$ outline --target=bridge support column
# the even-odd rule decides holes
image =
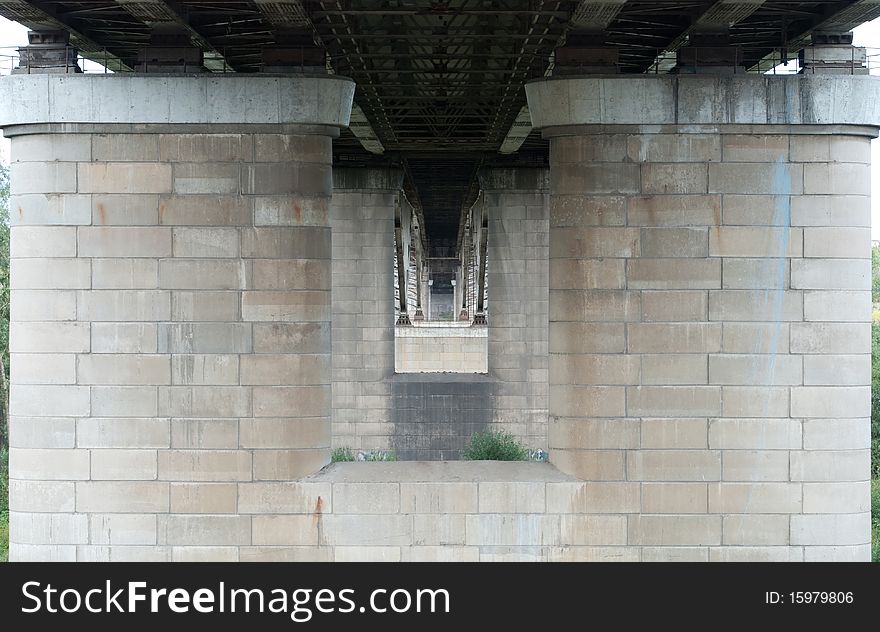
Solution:
[[[394,330],[395,324],[393,267],[396,206],[406,203],[401,194],[402,172],[394,169],[362,168],[343,168],[334,170],[334,189],[331,204],[331,223],[333,227],[333,437],[335,446],[367,451],[390,449],[393,432],[391,405],[391,378],[394,372]]]
[[[293,482],[329,463],[331,396],[331,242],[330,238],[331,140],[347,122],[354,84],[335,77],[188,76],[18,76],[0,79],[0,123],[12,141],[11,510],[11,558],[18,560],[190,560],[251,558],[261,537],[249,514],[278,510],[295,502],[321,508]]]
[[[497,380],[493,422],[499,428],[520,437],[531,449],[547,449],[547,417],[548,219],[547,215],[549,174],[546,169],[527,168],[513,169],[485,169],[479,177],[489,217],[488,230],[488,282],[491,305],[488,323],[488,365],[490,374]]]
[[[781,560],[866,560],[870,559],[869,444],[871,361],[870,143],[880,123],[880,81],[865,77],[661,76],[545,80],[526,85],[533,122],[551,141],[549,318],[550,459],[563,471],[588,480],[641,482],[640,513],[628,516],[627,544],[642,547],[642,559]]]

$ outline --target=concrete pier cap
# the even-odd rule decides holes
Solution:
[[[0,78],[0,127],[45,123],[135,124],[291,124],[348,127],[355,86],[353,80],[333,75],[168,75],[106,74],[48,75],[13,75]]]

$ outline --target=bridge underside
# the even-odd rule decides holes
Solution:
[[[0,78],[0,125],[11,142],[10,515],[13,560],[867,560],[870,555],[869,467],[871,355],[870,144],[880,128],[880,84],[845,32],[880,13],[880,0],[833,2],[722,0],[716,2],[404,0],[380,2],[106,0],[91,2],[0,1],[0,13],[35,29],[13,76]],[[529,463],[453,463],[475,432],[502,429],[533,449]],[[333,448],[402,462],[330,464]],[[111,74],[79,73],[73,49],[115,71]],[[765,76],[760,71],[797,58],[797,75]]]

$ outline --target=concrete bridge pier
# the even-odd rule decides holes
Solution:
[[[589,481],[640,482],[640,513],[628,516],[627,544],[642,547],[642,559],[702,559],[721,560],[870,560],[869,445],[871,363],[870,143],[880,125],[880,84],[873,78],[853,76],[681,76],[564,77],[526,84],[533,124],[551,141],[549,272],[549,441],[551,460],[560,470]]]
[[[250,515],[286,496],[285,483],[316,471],[329,462],[331,399],[331,140],[348,121],[354,84],[338,77],[20,75],[4,78],[0,112],[5,136],[12,138],[12,219],[11,558],[18,560],[168,560],[239,559],[237,546],[252,542]]]

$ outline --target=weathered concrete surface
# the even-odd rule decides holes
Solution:
[[[484,169],[479,176],[489,216],[488,249],[488,282],[491,298],[488,323],[489,372],[497,380],[493,424],[497,428],[514,434],[532,449],[547,449],[548,346],[548,304],[549,170],[528,168],[504,169]]]
[[[488,354],[487,349],[488,333],[485,327],[457,326],[432,326],[429,321],[416,326],[396,327],[395,332],[395,372],[400,373],[430,373],[435,372],[468,373],[487,373]]]
[[[386,450],[390,448],[393,429],[391,378],[394,372],[394,290],[393,267],[395,209],[406,201],[402,199],[402,171],[395,169],[340,168],[334,170],[334,189],[330,207],[333,236],[332,285],[333,332],[333,446],[359,450]]]
[[[37,123],[151,124],[292,124],[343,127],[348,125],[355,84],[349,79],[333,75],[250,75],[222,74],[173,76],[153,75],[119,74],[42,75],[30,74],[6,76],[0,83],[0,125],[5,126]]]
[[[549,394],[551,462],[580,479],[641,485],[640,503],[628,519],[627,544],[641,546],[642,559],[779,560],[868,560],[870,556],[869,476],[870,358],[870,206],[868,193],[870,144],[880,122],[880,81],[854,77],[633,77],[557,80],[527,85],[533,119],[551,139]]]
[[[14,94],[0,118],[12,140],[12,378],[10,410],[11,556],[13,560],[238,559],[237,547],[251,544],[250,497],[238,484],[294,480],[316,471],[330,461],[331,341],[330,138],[345,120],[352,83],[335,79],[302,78],[116,77],[19,77],[0,80],[0,91]],[[48,110],[30,110],[22,95],[38,99],[37,86],[49,86]],[[146,126],[105,124],[147,122]]]
[[[871,76],[837,75],[780,76],[749,74],[724,76],[700,75],[626,75],[594,77],[567,77],[535,80],[525,85],[533,126],[537,128],[578,125],[715,125],[732,124],[755,125],[873,125],[880,121],[880,81]]]

